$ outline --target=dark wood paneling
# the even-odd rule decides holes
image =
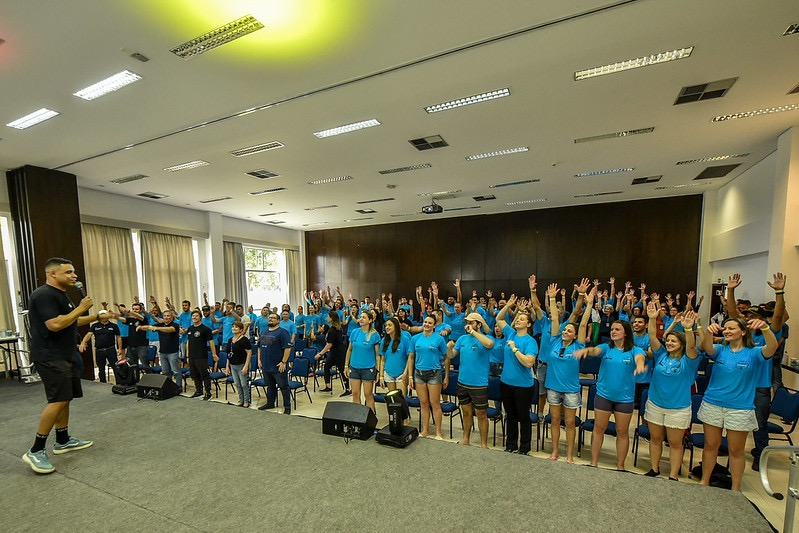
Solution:
[[[637,287],[644,280],[649,290],[684,292],[694,288],[697,276],[702,206],[702,196],[695,195],[670,198],[526,211],[497,215],[436,219],[385,225],[317,231],[306,233],[306,243],[309,287],[317,288],[326,283],[341,284],[343,290],[361,296],[368,294],[373,297],[384,291],[411,297],[417,285],[428,286],[431,279],[440,282],[442,296],[453,294],[452,279],[462,278],[464,296],[468,297],[472,290],[528,294],[528,275],[537,274],[540,291],[546,283],[556,282],[569,290],[582,276],[597,277],[605,284],[611,275],[617,278],[617,289],[628,279]],[[327,265],[333,257],[340,257],[340,272],[327,272],[317,259],[322,254]],[[665,225],[668,220],[679,221],[679,227]],[[334,251],[332,243],[339,243]]]

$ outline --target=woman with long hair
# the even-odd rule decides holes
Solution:
[[[363,392],[365,403],[372,411],[376,412],[374,397],[374,385],[377,375],[377,367],[378,347],[380,336],[373,326],[374,318],[374,312],[370,310],[363,310],[359,316],[359,328],[352,331],[350,335],[350,343],[346,353],[346,358],[344,370],[345,375],[350,381],[353,399],[353,403],[361,404],[361,392]]]
[[[617,432],[616,441],[617,461],[616,468],[621,471],[625,471],[625,462],[629,449],[629,427],[633,415],[635,386],[635,375],[646,371],[645,356],[644,351],[634,345],[632,329],[629,322],[616,320],[611,323],[609,342],[596,346],[575,351],[574,357],[578,359],[587,356],[600,356],[602,360],[597,380],[595,402],[595,421],[591,446],[591,466],[597,466],[610,416],[614,416]]]
[[[342,375],[344,383],[345,391],[349,389],[349,381],[344,374],[346,351],[339,314],[335,309],[328,312],[327,319],[329,326],[326,336],[326,343],[322,350],[314,357],[319,362],[324,356],[324,377],[325,387],[319,392],[332,392],[331,369],[334,364]]]
[[[229,339],[226,351],[228,355],[225,372],[229,376],[233,376],[234,384],[238,394],[238,402],[236,406],[248,408],[251,402],[250,378],[249,374],[252,352],[251,343],[245,332],[243,323],[239,321],[235,321],[232,325],[233,338]]]
[[[380,347],[379,372],[379,383],[390,391],[400,388],[404,396],[407,395],[407,375],[404,375],[408,359],[410,339],[401,329],[398,317],[392,317],[385,324],[385,335]]]
[[[704,426],[705,445],[702,455],[702,485],[709,485],[711,475],[716,462],[723,431],[726,428],[733,491],[739,491],[745,467],[744,450],[748,433],[758,428],[754,406],[755,392],[760,365],[772,357],[779,345],[772,330],[764,321],[757,319],[728,318],[720,326],[716,324],[709,325],[701,342],[700,348],[714,359],[713,371],[698,414]],[[766,346],[759,347],[755,346],[751,331],[761,330]],[[723,334],[724,344],[713,344],[713,335]]]
[[[654,364],[647,402],[644,407],[644,418],[647,422],[651,436],[649,446],[651,468],[645,475],[655,477],[660,475],[660,463],[664,438],[668,437],[670,466],[669,479],[677,481],[682,463],[684,449],[683,442],[685,431],[690,427],[692,415],[691,406],[691,386],[695,380],[700,362],[692,329],[696,319],[694,311],[687,311],[681,321],[685,332],[673,331],[666,334],[662,341],[657,338],[657,320],[659,311],[657,302],[650,302],[646,309],[649,320],[648,325],[648,333]]]
[[[511,295],[506,304],[497,315],[496,321],[506,339],[503,368],[500,380],[503,407],[507,418],[505,451],[528,455],[531,449],[532,431],[530,411],[533,400],[534,380],[533,369],[538,353],[538,344],[530,333],[534,321],[526,309],[525,300],[520,301],[512,325],[508,325],[505,319],[509,311],[517,302],[517,295]]]
[[[440,403],[442,386],[446,387],[449,380],[449,365],[446,357],[448,348],[444,337],[435,332],[435,317],[427,316],[423,323],[423,331],[412,338],[406,368],[401,377],[410,376],[410,386],[416,390],[420,403],[422,424],[421,437],[427,437],[429,433],[430,415],[431,409],[436,429],[436,439],[443,440],[442,421],[442,412]]]
[[[579,327],[572,323],[566,323],[561,332],[560,321],[560,313],[557,306],[551,306],[551,329],[542,333],[550,336],[548,353],[541,355],[546,358],[548,365],[545,384],[547,391],[547,401],[550,407],[553,452],[548,459],[556,461],[559,457],[560,420],[563,415],[566,430],[567,456],[567,463],[574,464],[573,456],[576,433],[576,413],[582,404],[581,387],[579,373],[579,359],[574,358],[574,352],[585,347],[587,328],[596,291],[595,286],[586,296],[586,308],[583,312]],[[547,291],[547,298],[555,299],[558,291],[557,284],[551,284]],[[586,284],[579,287],[583,290],[587,288]],[[574,309],[573,313],[578,313],[579,309]]]

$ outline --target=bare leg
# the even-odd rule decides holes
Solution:
[[[428,389],[430,405],[433,413],[433,417],[436,425],[436,429],[437,437],[443,439],[442,420],[442,412],[440,403],[441,401],[441,394],[442,384],[428,384]]]
[[[461,408],[463,419],[463,437],[458,443],[464,445],[470,445],[470,440],[471,432],[473,425],[473,420],[474,410],[472,404],[462,404]]]
[[[744,455],[744,451],[748,432],[732,430],[727,430],[727,435],[730,460],[730,470],[732,478],[732,491],[741,491],[741,482],[744,472],[746,463]]]
[[[564,407],[565,415],[566,434],[567,446],[567,463],[574,463],[573,455],[574,453],[574,446],[576,438],[576,409],[570,409]]]
[[[718,451],[721,443],[722,435],[722,428],[721,428],[704,423],[703,428],[705,439],[705,446],[702,453],[702,477],[700,484],[705,485],[709,485],[710,478],[717,461]]]
[[[478,423],[478,427],[480,435],[481,447],[484,448],[488,448],[488,421],[486,409],[475,409],[477,417]]]
[[[37,433],[41,435],[48,435],[54,426],[59,429],[68,426],[69,414],[69,401],[64,401],[60,402],[47,403],[41,414],[37,429]]]
[[[597,466],[604,440],[604,433],[607,428],[611,413],[612,412],[600,410],[595,410],[595,423],[592,435],[591,452],[591,466]]]
[[[361,380],[351,379],[350,383],[352,394],[352,402],[357,404],[361,404]]]
[[[684,454],[684,449],[683,440],[685,433],[685,429],[667,428],[668,435],[670,463],[670,472],[669,477],[678,480],[680,468],[681,468]]]
[[[422,429],[420,435],[422,437],[426,437],[429,435],[430,413],[430,405],[428,385],[423,383],[416,383],[416,388],[417,396],[419,397],[421,413]]]
[[[625,470],[625,464],[629,449],[629,428],[632,417],[632,413],[626,414],[624,413],[614,412],[614,418],[616,422],[617,432],[616,442],[617,456],[617,470]]]
[[[665,427],[649,422],[648,423],[651,436],[649,446],[651,470],[660,473],[660,463],[662,455],[662,450],[663,442],[666,432]]]
[[[552,453],[548,459],[557,460],[559,457],[560,422],[562,416],[563,406],[550,404],[550,405],[552,440]]]
[[[363,388],[365,403],[376,415],[376,408],[374,398],[374,381],[363,381]]]

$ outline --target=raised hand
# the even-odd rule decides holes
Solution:
[[[533,273],[533,275],[529,276],[528,280],[530,289],[532,290],[535,289],[536,285],[536,277]]]
[[[566,292],[566,290],[567,289],[564,288],[560,289],[560,292],[561,296],[565,296]]]
[[[657,317],[659,313],[657,306],[655,302],[651,302],[646,306],[647,315],[650,319],[657,318]]]
[[[616,294],[616,299],[619,300],[621,300],[624,295],[625,294],[620,291]]]
[[[556,298],[557,296],[558,291],[558,287],[557,283],[553,283],[548,286],[546,293],[549,298]]]
[[[592,282],[595,287],[598,287],[600,284],[599,280],[595,278]]]
[[[460,286],[460,279],[458,278],[456,278],[453,284],[456,288],[459,288]]]
[[[747,325],[750,330],[754,331],[768,327],[768,325],[765,321],[758,319],[751,319],[747,321]]]
[[[576,290],[580,293],[586,293],[588,289],[591,285],[591,281],[587,278],[582,278],[580,283],[579,285],[575,285]]]
[[[728,285],[727,283],[728,288],[733,289],[741,285],[741,277],[739,273],[734,273],[733,275],[729,276],[728,281]]]
[[[641,283],[639,289],[639,290],[644,291],[646,290],[646,285],[645,283]]]
[[[786,281],[786,277],[780,272],[778,272],[773,275],[773,282],[766,282],[770,287],[776,291],[779,290],[784,290]]]
[[[612,285],[615,284],[615,277],[612,277],[612,275],[609,279],[609,283]]]
[[[625,284],[625,289],[629,290],[630,289],[632,288],[632,282],[630,281],[626,281]]]
[[[686,332],[692,330],[696,318],[696,314],[692,311],[687,311],[682,318],[681,323],[683,327]]]
[[[493,297],[493,293],[492,290],[487,290],[486,292],[486,296],[489,300],[490,299]]]

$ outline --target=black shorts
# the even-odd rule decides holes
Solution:
[[[464,385],[459,382],[457,385],[457,397],[460,405],[466,405],[473,404],[475,410],[486,410],[488,405],[488,387],[475,387]]]
[[[80,377],[74,374],[74,366],[72,361],[55,361],[35,362],[34,364],[44,386],[48,403],[68,401],[83,396]]]
[[[122,346],[122,348],[123,350],[127,348],[128,346],[128,337],[126,336],[121,338]]]

